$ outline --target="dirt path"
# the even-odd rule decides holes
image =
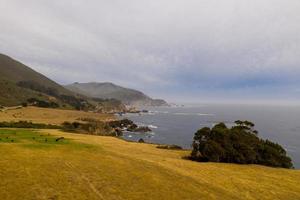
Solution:
[[[74,166],[71,162],[65,162],[65,165],[73,171],[77,171],[76,172],[80,178],[80,179],[84,181],[91,191],[97,196],[99,200],[104,200],[105,198],[103,196],[95,186],[95,185],[91,183],[91,182],[84,174],[80,173],[80,171],[75,169],[77,168],[75,167]]]

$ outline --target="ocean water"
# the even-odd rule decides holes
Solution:
[[[139,125],[148,126],[153,130],[149,133],[136,133],[126,132],[123,137],[128,140],[136,141],[142,138],[147,142],[163,144],[174,144],[179,145],[185,148],[191,148],[194,134],[197,130],[203,127],[210,127],[219,122],[224,122],[228,125],[233,124],[235,120],[248,120],[255,123],[255,129],[259,131],[259,136],[265,139],[269,139],[280,144],[286,149],[288,154],[293,159],[294,167],[300,169],[300,106],[290,106],[252,105],[216,105],[205,104],[201,105],[187,105],[183,107],[144,107],[151,112],[138,115],[140,114],[126,114],[121,118],[127,118],[132,120]]]

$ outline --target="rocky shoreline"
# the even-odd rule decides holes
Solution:
[[[125,131],[134,132],[140,132],[144,133],[153,131],[148,127],[146,126],[139,126],[132,121],[128,119],[123,119],[121,120],[120,120],[108,122],[111,127],[115,129],[115,131],[120,133],[121,132]]]

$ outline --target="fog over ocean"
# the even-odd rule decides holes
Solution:
[[[180,145],[185,148],[191,148],[191,146],[194,134],[198,129],[206,126],[211,127],[219,122],[224,122],[229,126],[233,124],[235,120],[248,120],[255,123],[255,129],[259,131],[259,136],[266,139],[279,143],[287,150],[287,154],[292,158],[295,168],[300,168],[300,106],[292,105],[281,106],[267,105],[237,105],[204,104],[200,105],[186,105],[183,107],[147,107],[143,109],[149,110],[149,113],[141,114],[127,114],[122,117],[127,118],[132,120],[139,125],[149,126],[153,132],[149,133],[136,133],[126,132],[123,137],[128,140],[136,141],[142,137],[147,142],[166,144],[175,144]]]

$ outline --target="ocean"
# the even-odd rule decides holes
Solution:
[[[255,129],[259,131],[259,136],[262,138],[271,140],[280,144],[287,150],[288,155],[292,158],[295,168],[300,168],[300,106],[296,106],[282,105],[278,106],[270,105],[228,105],[206,104],[200,105],[188,105],[177,107],[148,107],[142,108],[149,111],[149,113],[137,114],[126,114],[121,117],[123,118],[127,118],[132,120],[139,125],[144,126],[149,126],[152,130],[152,132],[146,133],[139,133],[125,132],[123,137],[127,140],[137,141],[141,138],[148,142],[162,144],[174,144],[179,145],[185,148],[191,148],[194,134],[197,130],[203,127],[211,127],[219,122],[224,122],[229,126],[233,124],[237,120],[248,120],[255,123]]]

